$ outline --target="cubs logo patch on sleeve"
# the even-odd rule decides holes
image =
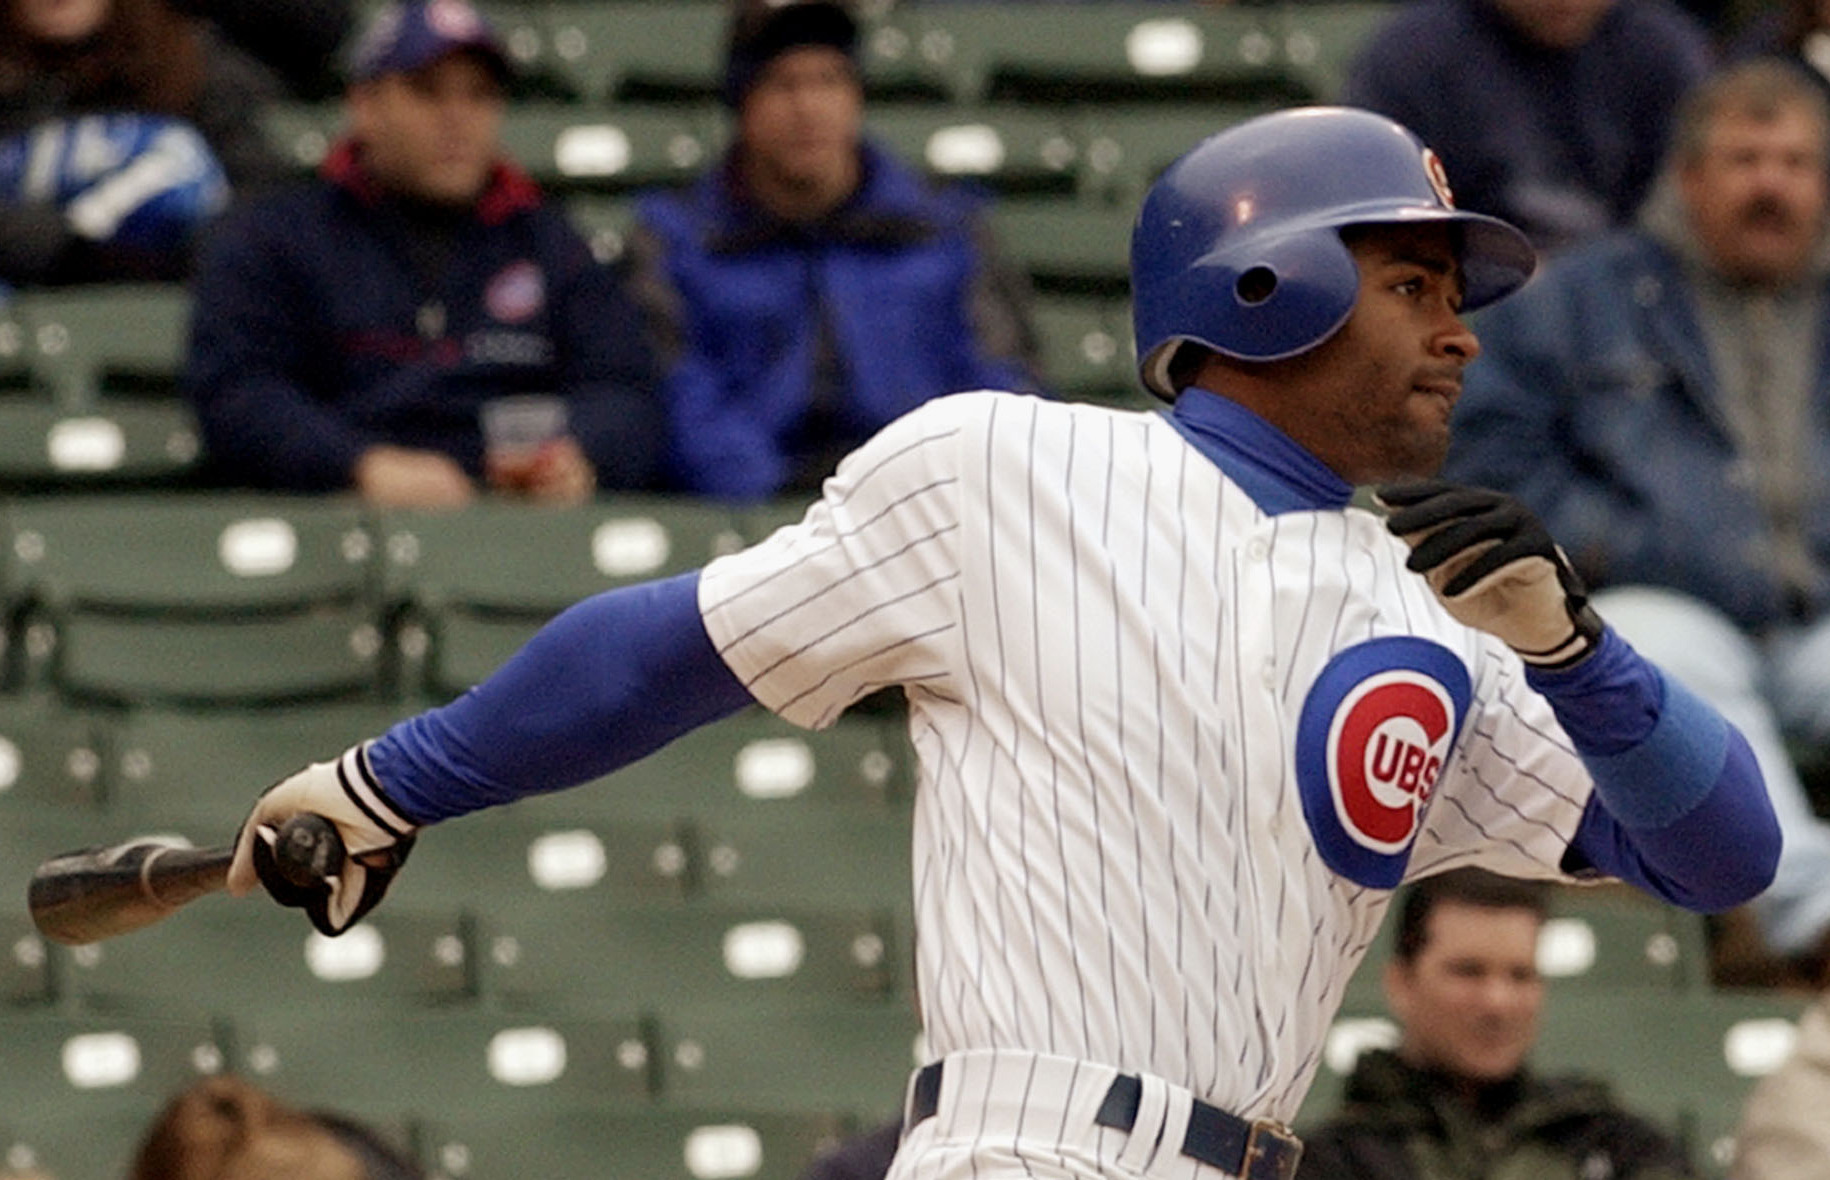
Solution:
[[[1297,778],[1305,818],[1324,862],[1337,873],[1367,887],[1393,889],[1401,882],[1414,840],[1469,707],[1471,687],[1466,667],[1445,647],[1423,639],[1395,636],[1366,641],[1338,652],[1323,669],[1304,700],[1297,731]]]

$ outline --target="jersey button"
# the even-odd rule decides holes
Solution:
[[[1253,562],[1263,562],[1268,556],[1268,544],[1261,537],[1251,541],[1247,547],[1247,557]]]

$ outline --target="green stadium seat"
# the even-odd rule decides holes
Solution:
[[[584,990],[660,1012],[680,1004],[726,1005],[736,1012],[756,1003],[882,1001],[908,989],[899,986],[909,970],[894,926],[885,915],[848,907],[840,897],[825,907],[707,906],[613,907],[583,893],[551,893],[544,906],[487,922],[491,953],[484,958],[484,990],[501,1004],[560,1004]]]
[[[888,720],[845,717],[829,729],[809,732],[757,708],[701,728],[604,779],[542,802],[556,813],[575,816],[714,815],[729,810],[771,812],[832,809],[874,812],[901,811],[913,797],[914,755],[902,726]]]
[[[11,396],[30,393],[33,385],[28,362],[29,326],[23,321],[21,300],[15,295],[0,299],[0,395]]]
[[[191,1008],[150,1017],[55,1012],[0,1012],[0,1045],[4,1045],[6,1068],[0,1070],[0,1127],[11,1121],[15,1134],[29,1134],[42,1120],[81,1117],[101,1121],[123,1116],[149,1122],[171,1095],[204,1075],[222,1071],[227,1058],[223,1030]]]
[[[0,1175],[34,1177],[42,1175],[60,1180],[113,1180],[126,1175],[148,1125],[158,1115],[158,1106],[94,1112],[65,1113],[54,1112],[23,1119],[9,1111],[0,1111]]]
[[[796,1005],[677,1007],[660,1015],[661,1093],[666,1104],[700,1106],[728,1105],[780,1111],[825,1110],[850,1115],[871,1124],[900,1110],[909,1075],[922,1056],[919,1021],[910,1007],[901,1003]]]
[[[326,760],[359,741],[381,734],[398,717],[398,710],[389,704],[335,702],[264,708],[217,708],[200,711],[142,707],[124,712],[107,725],[109,807],[132,819],[192,825],[206,836],[214,827],[231,833],[262,790],[310,762]]]
[[[1083,110],[1072,131],[1082,148],[1082,187],[1091,195],[1110,202],[1131,215],[1147,188],[1167,166],[1207,137],[1253,117],[1277,109],[1274,103],[1185,103],[1095,105]]]
[[[275,496],[193,495],[71,496],[18,500],[11,507],[13,581],[24,584],[35,598],[59,610],[95,610],[186,615],[285,610],[321,603],[355,603],[370,596],[373,536],[360,508],[351,500]]]
[[[823,1112],[760,1112],[741,1108],[687,1109],[658,1108],[636,1112],[612,1111],[470,1119],[457,1126],[427,1130],[429,1163],[450,1180],[514,1180],[525,1177],[591,1177],[595,1180],[794,1180],[817,1154],[839,1141],[849,1129],[848,1120]]]
[[[819,905],[841,900],[848,905],[879,908],[905,914],[912,908],[911,825],[906,814],[856,815],[840,811],[781,813],[757,809],[742,813],[729,809],[693,820],[703,889],[710,898],[762,905]]]
[[[577,508],[553,508],[492,501],[476,504],[459,513],[389,512],[381,517],[385,593],[392,600],[545,617],[599,591],[691,570],[740,545],[730,511],[718,504],[694,499],[631,495],[607,497]]]
[[[1390,20],[1395,10],[1388,0],[1298,0],[1280,5],[1273,20],[1286,68],[1321,102],[1337,101],[1353,58],[1377,29]]]
[[[708,166],[722,146],[723,124],[707,112],[694,108],[620,106],[597,109],[562,103],[518,103],[508,109],[502,132],[505,147],[545,188],[557,192],[626,192],[650,186],[680,184],[692,179]]]
[[[664,5],[631,0],[553,0],[543,6],[546,64],[588,103],[659,101],[704,103],[716,99],[722,87],[725,27],[729,7],[720,0],[672,0]]]
[[[39,934],[28,916],[22,911],[10,908],[0,912],[0,1004],[8,1008],[28,1008],[49,1005],[58,998],[50,944]]]
[[[232,1021],[278,1009],[401,1008],[465,1002],[475,997],[475,971],[468,920],[450,906],[434,911],[389,903],[337,938],[329,940],[312,929],[300,911],[280,911],[261,897],[243,903],[220,898],[200,899],[150,928],[89,945],[59,949],[60,997],[65,1004],[97,1012],[152,1015],[178,1007],[207,1011]]]
[[[33,492],[169,485],[179,482],[194,471],[201,447],[195,419],[186,405],[168,399],[97,398],[81,409],[66,408],[38,399],[0,399],[0,491]]]
[[[1129,250],[1133,211],[1099,203],[1051,199],[1002,201],[991,209],[991,227],[1001,249],[1011,263],[1026,272],[1038,290],[1121,297],[1129,292]]]
[[[1248,6],[1065,3],[1014,7],[993,1],[926,6],[910,13],[907,26],[923,54],[951,74],[962,97],[1061,103],[1090,103],[1129,100],[1300,101],[1310,96],[1286,72],[1273,26],[1264,9]]]
[[[565,201],[565,210],[569,219],[590,247],[595,257],[605,263],[613,263],[622,258],[628,247],[628,240],[635,223],[635,202],[630,197],[589,194],[574,194]]]
[[[558,898],[575,898],[581,904],[611,908],[682,901],[693,889],[692,846],[682,826],[671,819],[584,820],[552,810],[544,799],[530,799],[460,817],[424,832],[389,895],[392,902],[429,907],[459,905],[486,920],[516,921],[522,913],[548,911]]]
[[[866,108],[866,131],[907,162],[933,176],[971,181],[1000,194],[1048,192],[1070,194],[1076,186],[1078,150],[1070,136],[1065,118],[1055,112],[1011,106],[942,107],[924,103],[878,104]]]
[[[123,706],[208,707],[275,705],[338,699],[377,699],[382,692],[381,637],[367,606],[318,607],[307,613],[200,620],[133,617],[93,613],[47,613],[40,625],[54,634],[46,676],[49,686],[68,702]]]
[[[235,1022],[232,1067],[280,1098],[299,1105],[361,1111],[367,1118],[412,1121],[418,1116],[460,1121],[469,1116],[523,1117],[569,1111],[603,1112],[620,1108],[644,1108],[651,1100],[655,1062],[653,1030],[646,1021],[625,1011],[506,1013],[477,1007],[407,1013],[360,1008],[319,1007],[304,1011],[275,1008]]]
[[[1094,401],[1120,408],[1143,409],[1159,404],[1139,384],[1133,352],[1128,306],[1107,299],[1087,299],[1056,296],[1036,299],[1031,315],[1041,346],[1041,366],[1046,386],[1066,399]]]
[[[301,175],[313,174],[321,164],[329,149],[343,131],[345,113],[341,101],[316,103],[280,101],[267,104],[258,114],[263,137],[278,156],[289,164]]]
[[[1556,893],[1552,914],[1540,934],[1537,965],[1551,988],[1549,1002],[1555,1004],[1565,991],[1597,989],[1618,993],[1639,989],[1660,992],[1705,989],[1708,982],[1707,949],[1700,924],[1691,914],[1655,902],[1623,887],[1565,889]]]
[[[92,813],[107,802],[102,731],[98,718],[88,712],[68,709],[41,695],[0,698],[0,826],[4,826],[15,810],[54,811],[80,817]]]
[[[103,395],[174,396],[187,342],[190,299],[185,285],[175,284],[113,284],[34,291],[22,298],[20,316],[28,330],[27,362],[38,386],[51,392],[58,404],[69,409],[86,408]]]

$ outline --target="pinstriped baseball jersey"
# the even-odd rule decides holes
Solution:
[[[704,570],[698,599],[712,642],[759,701],[798,724],[826,725],[857,697],[889,683],[906,685],[920,767],[914,851],[919,987],[930,1052],[1012,1047],[1154,1074],[1245,1117],[1293,1117],[1318,1061],[1327,1025],[1399,879],[1472,862],[1517,875],[1554,876],[1592,788],[1587,774],[1510,651],[1447,617],[1375,515],[1356,509],[1266,514],[1163,417],[994,394],[961,394],[924,405],[848,458],[804,521]]]

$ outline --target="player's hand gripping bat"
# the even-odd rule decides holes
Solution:
[[[158,921],[190,901],[225,888],[234,845],[194,849],[134,839],[114,846],[84,849],[53,857],[39,866],[28,888],[28,908],[39,931],[54,941],[70,945],[83,945],[129,932]],[[317,814],[301,813],[284,822],[272,847],[275,865],[288,882],[301,887],[315,886],[344,865],[344,847],[335,825]]]

